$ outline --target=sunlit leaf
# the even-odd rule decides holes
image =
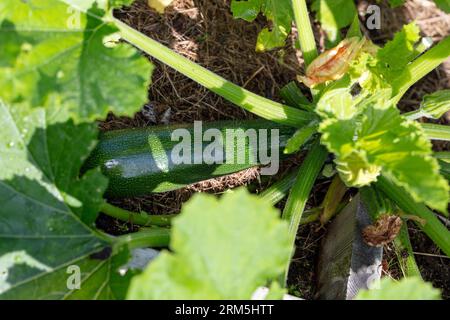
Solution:
[[[290,0],[232,0],[231,6],[231,10],[235,18],[240,18],[249,21],[253,21],[261,11],[272,24],[271,28],[264,28],[259,35],[256,46],[256,51],[264,51],[273,49],[279,47],[284,46],[285,41],[290,32],[293,18],[293,14]]]
[[[441,291],[432,287],[431,283],[425,282],[421,279],[417,277],[412,277],[404,278],[400,281],[394,280],[388,277],[384,277],[381,281],[378,287],[368,290],[361,290],[355,298],[357,300],[441,300]]]
[[[244,189],[223,195],[220,200],[210,195],[197,195],[185,205],[179,218],[175,219],[172,232],[171,248],[173,253],[164,252],[148,266],[144,273],[133,279],[128,294],[128,299],[249,299],[258,287],[263,286],[281,274],[290,257],[291,249],[289,244],[287,224],[280,221],[279,213],[265,201],[249,194]]]
[[[431,144],[426,137],[419,124],[404,118],[394,106],[380,94],[380,99],[363,98],[361,103],[353,99],[349,92],[345,93],[345,87],[327,92],[318,103],[317,109],[323,120],[319,129],[322,134],[322,141],[330,151],[336,155],[337,168],[342,179],[348,186],[361,187],[374,182],[381,173],[391,178],[396,184],[405,188],[416,201],[425,203],[433,208],[446,212],[449,194],[449,188],[447,182],[439,173],[439,167],[436,160],[432,156]]]
[[[98,170],[91,171],[79,178],[79,171],[81,164],[95,145],[97,133],[96,124],[75,124],[71,121],[60,123],[50,122],[45,109],[37,108],[31,110],[25,107],[12,107],[0,102],[0,167],[0,266],[0,299],[106,299],[123,297],[128,285],[128,278],[119,275],[118,268],[128,260],[128,251],[113,250],[113,243],[108,238],[101,236],[91,228],[103,201],[102,195],[108,183]],[[81,281],[77,290],[77,270]]]
[[[1,44],[9,50],[0,50],[0,83],[2,90],[0,97],[9,104],[21,103],[31,107],[44,107],[49,118],[67,119],[69,115],[77,121],[102,118],[110,111],[114,111],[117,115],[131,115],[142,107],[147,98],[147,88],[150,77],[151,66],[137,50],[125,43],[117,43],[117,30],[113,25],[106,22],[106,15],[111,3],[79,0],[66,1],[58,0],[33,0],[27,1],[5,0],[0,3],[0,30]],[[114,4],[126,4],[131,1],[115,1]]]

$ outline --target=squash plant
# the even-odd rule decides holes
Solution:
[[[5,0],[0,3],[0,75],[1,91],[0,176],[0,298],[117,299],[132,298],[248,298],[260,286],[269,285],[271,298],[281,298],[298,225],[317,218],[317,212],[304,212],[307,199],[329,153],[334,154],[336,169],[341,180],[349,187],[371,187],[392,199],[401,210],[416,218],[417,225],[450,257],[450,234],[431,209],[447,214],[448,182],[439,174],[440,166],[431,149],[430,139],[450,140],[449,127],[414,123],[419,116],[438,117],[448,109],[448,91],[439,92],[426,97],[418,112],[401,115],[395,105],[411,86],[445,60],[450,52],[450,37],[427,50],[418,44],[419,29],[413,24],[407,26],[381,49],[361,35],[356,14],[339,24],[339,28],[351,24],[345,41],[318,57],[305,0],[281,1],[233,1],[232,10],[237,16],[250,20],[255,18],[243,9],[255,6],[273,20],[275,29],[263,31],[260,37],[261,50],[279,46],[291,29],[289,18],[294,20],[299,31],[299,45],[305,61],[306,74],[301,77],[311,88],[312,100],[308,100],[294,84],[284,90],[285,104],[271,101],[236,85],[181,56],[115,18],[112,9],[131,4],[133,0]],[[285,177],[258,197],[241,190],[217,200],[213,196],[198,195],[185,206],[180,217],[161,217],[129,212],[106,203],[103,197],[109,181],[100,170],[84,162],[99,153],[107,138],[95,150],[98,134],[94,119],[103,119],[110,110],[119,115],[133,115],[145,101],[152,66],[136,48],[159,60],[240,107],[279,125],[291,127],[286,152],[293,153],[303,148],[309,152],[297,173]],[[142,247],[168,247],[169,239],[173,253],[164,253],[130,284],[130,280],[138,271],[121,272],[129,259],[131,249]],[[95,228],[94,223],[100,211],[120,219],[131,220],[147,227],[138,232],[114,237]],[[137,138],[136,133],[118,132],[120,144],[107,146],[106,152],[129,151],[144,137],[156,136],[151,129]],[[290,193],[280,219],[272,205]],[[165,146],[158,139],[148,140],[151,152]],[[171,170],[160,174],[170,178]],[[192,181],[186,179],[175,188]],[[124,187],[112,185],[112,191]],[[236,167],[222,173],[243,169]],[[174,223],[173,231],[166,227]],[[121,184],[112,178],[110,183]],[[331,67],[333,74],[325,73]]]

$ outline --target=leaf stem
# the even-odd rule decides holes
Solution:
[[[297,27],[300,46],[306,66],[310,64],[318,55],[316,44],[307,7],[306,0],[292,0],[293,12],[294,10],[295,23]]]
[[[148,229],[144,231],[140,231],[119,236],[115,238],[115,247],[119,248],[125,245],[131,250],[138,248],[144,248],[151,247],[153,248],[168,247],[170,240],[170,229],[162,228],[155,228],[151,229]]]
[[[301,165],[292,189],[290,193],[281,218],[289,222],[289,236],[293,252],[294,254],[296,236],[305,206],[314,183],[328,155],[327,151],[317,140]],[[282,283],[285,284],[290,265],[287,265],[283,276]]]
[[[323,211],[320,218],[321,225],[324,225],[336,215],[340,210],[340,205],[348,189],[337,173],[333,179],[328,189],[322,204]]]
[[[270,204],[275,205],[287,196],[291,188],[296,180],[298,172],[291,172],[260,193],[260,197],[265,200],[269,202]],[[304,211],[299,225],[304,225],[313,222],[318,221],[322,211],[322,207],[316,207]]]
[[[421,203],[416,203],[411,197],[403,188],[399,187],[383,176],[380,176],[375,184],[405,212],[409,214],[415,215],[425,220],[426,224],[416,223],[434,242],[446,255],[450,257],[450,231],[442,224],[431,210]]]
[[[394,249],[401,269],[404,277],[417,277],[422,278],[420,271],[415,259],[406,223],[403,223],[399,234],[394,242]]]
[[[446,37],[445,39],[419,57],[407,66],[405,70],[399,78],[393,83],[394,93],[393,101],[397,103],[410,87],[441,64],[445,60],[446,60],[450,53],[450,37]]]
[[[442,151],[440,152],[435,152],[434,155],[436,158],[446,162],[449,162],[450,160],[450,152],[446,151]]]
[[[143,212],[139,214],[114,206],[106,202],[104,202],[101,207],[100,211],[109,216],[125,222],[129,222],[137,225],[144,226],[156,226],[165,227],[171,225],[171,220],[178,215],[150,215]]]
[[[281,179],[276,182],[268,188],[262,192],[261,191],[260,197],[274,205],[281,201],[281,200],[287,196],[289,191],[294,184],[296,180],[298,172],[295,171],[288,174]]]
[[[405,113],[404,113],[401,115],[411,120],[416,120],[423,117],[427,117],[427,115],[420,109],[412,111]]]
[[[427,123],[421,123],[421,125],[424,130],[427,137],[432,140],[435,140],[450,141],[450,126],[444,125],[435,124]]]
[[[242,88],[175,52],[156,41],[150,38],[115,18],[112,18],[114,24],[118,27],[122,34],[122,38],[148,54],[158,60],[169,66],[231,102],[263,118],[279,123],[296,127],[301,127],[317,117],[314,114],[290,107],[263,97]]]

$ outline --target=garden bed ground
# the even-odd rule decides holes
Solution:
[[[233,19],[229,9],[229,0],[175,0],[173,5],[167,9],[165,15],[160,15],[148,8],[145,0],[137,1],[132,7],[116,13],[121,19],[146,34],[235,83],[259,94],[279,101],[279,90],[302,71],[302,59],[293,48],[294,36],[289,39],[285,49],[266,53],[256,53],[254,49],[257,34],[265,25],[264,19],[251,23]],[[163,64],[153,61],[156,67],[149,93],[149,104],[133,118],[118,118],[112,115],[100,125],[103,130],[154,125],[162,123],[189,123],[195,120],[211,121],[226,119],[243,119],[254,117],[231,104]],[[276,177],[268,181],[259,178],[257,169],[250,169],[241,173],[197,184],[181,190],[139,198],[125,199],[114,203],[125,208],[138,211],[143,210],[156,214],[177,213],[184,202],[196,191],[219,193],[226,189],[249,184],[257,193],[272,182]],[[405,23],[416,20],[424,35],[439,40],[450,33],[450,16],[438,11],[433,2],[420,0],[408,1],[404,7],[393,10],[382,4],[382,29],[367,34],[375,43],[384,43]],[[320,228],[316,223],[301,227],[298,234],[296,252],[289,275],[289,291],[307,299],[315,298],[315,267],[320,241],[327,227]],[[445,297],[450,298],[450,261],[425,236],[410,225],[414,250],[424,278],[443,290]],[[418,107],[423,95],[439,89],[450,88],[450,60],[430,74],[410,90],[403,100],[401,107],[405,112]],[[97,222],[100,227],[114,233],[120,233],[135,227],[101,216]],[[392,248],[385,247],[384,273],[395,278],[400,275]],[[328,184],[318,182],[308,205],[312,207],[320,205]],[[301,161],[300,155],[283,163],[280,175],[288,171]],[[321,48],[324,42],[323,32],[315,29]],[[370,1],[359,1],[359,9],[362,14]],[[448,150],[448,144],[441,143],[434,145],[437,149]],[[450,114],[439,121],[447,124],[450,120]]]

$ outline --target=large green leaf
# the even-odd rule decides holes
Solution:
[[[450,0],[435,0],[435,2],[439,8],[447,13],[450,13]]]
[[[437,161],[432,157],[431,144],[418,124],[401,116],[392,99],[394,81],[420,52],[415,46],[420,37],[418,27],[413,23],[408,25],[381,49],[367,41],[364,49],[350,64],[349,74],[330,84],[322,91],[315,111],[323,118],[318,131],[322,133],[322,141],[336,157],[335,161],[341,178],[348,186],[359,187],[371,184],[382,173],[410,193],[415,201],[424,203],[435,209],[446,212],[449,198],[449,187],[444,178],[440,175]],[[432,100],[431,107],[441,110],[440,101],[446,102],[445,93]],[[362,89],[357,95],[351,91],[357,83]]]
[[[396,33],[393,39],[387,43],[384,47],[377,52],[378,65],[377,72],[382,75],[384,79],[390,83],[392,83],[395,78],[399,76],[408,64],[419,54],[415,48],[416,43],[420,40],[420,29],[413,21],[412,23],[405,25],[401,31]]]
[[[352,98],[349,89],[341,88],[328,91],[319,101],[317,109],[323,120],[319,129],[322,134],[322,141],[330,151],[336,155],[337,168],[343,180],[348,186],[362,187],[375,181],[381,172],[392,179],[396,184],[405,188],[416,201],[425,203],[433,208],[446,212],[449,195],[449,188],[447,182],[439,173],[439,167],[437,161],[432,157],[431,144],[426,137],[420,125],[401,116],[398,110],[386,99],[391,96],[389,90],[371,98],[362,97],[362,102]]]
[[[349,74],[353,80],[358,81],[361,87],[374,94],[381,89],[393,87],[395,81],[405,75],[404,72],[406,68],[421,52],[417,49],[417,43],[420,38],[420,30],[414,22],[403,27],[401,31],[397,32],[392,40],[388,41],[385,46],[381,48],[371,43],[367,43],[366,52],[361,53],[350,65]]]
[[[181,216],[175,220],[173,225],[171,247],[174,253],[164,252],[140,275],[132,279],[128,299],[249,299],[257,288],[266,284],[281,274],[290,257],[291,249],[289,243],[287,225],[279,219],[279,213],[265,201],[249,194],[244,189],[225,195],[219,200],[211,195],[197,195],[183,208]]]
[[[264,51],[273,49],[279,47],[284,46],[285,41],[291,30],[293,15],[291,4],[291,0],[246,0],[244,1],[232,0],[231,7],[232,12],[235,18],[240,18],[252,22],[261,11],[272,24],[272,28],[264,28],[261,32],[258,37],[256,48],[257,51]]]
[[[355,5],[353,0],[316,0],[311,4],[311,9],[317,14],[317,18],[320,22],[322,27],[326,33],[329,41],[333,44],[340,40],[340,31],[342,28],[350,26],[354,20],[357,13]]]
[[[50,123],[45,109],[37,108],[30,110],[23,106],[11,107],[0,101],[0,168],[0,277],[0,299],[61,299],[80,298],[85,299],[122,297],[127,287],[128,278],[121,277],[117,272],[118,267],[127,261],[128,253],[117,249],[109,239],[101,236],[91,229],[97,214],[107,182],[98,170],[94,170],[79,178],[79,170],[82,163],[95,145],[97,130],[95,124],[74,124],[71,120],[64,123]],[[70,266],[77,266],[81,272],[81,289],[77,290],[67,286],[70,275]]]
[[[410,277],[397,281],[387,277],[382,279],[378,288],[374,288],[370,290],[361,290],[356,297],[357,300],[441,300],[441,295],[440,290],[436,289],[429,283],[425,282],[418,277]]]
[[[30,107],[44,107],[49,118],[67,119],[69,115],[77,121],[101,118],[111,111],[118,115],[131,115],[140,108],[147,98],[147,88],[150,77],[151,65],[137,50],[125,43],[117,43],[117,29],[111,24],[107,20],[110,4],[119,5],[131,3],[128,1],[102,1],[98,4],[92,0],[31,0],[27,1],[5,0],[0,2],[0,83],[2,87],[1,98],[6,102],[12,104],[19,102]]]

